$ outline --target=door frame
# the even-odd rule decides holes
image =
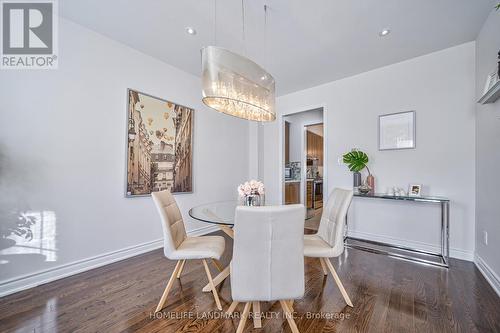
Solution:
[[[284,147],[285,141],[285,132],[284,128],[285,124],[284,116],[290,116],[294,114],[315,110],[321,108],[323,111],[323,185],[323,202],[326,203],[329,191],[328,180],[328,152],[327,148],[328,136],[328,111],[326,103],[297,107],[286,113],[281,113],[278,118],[279,142],[279,149],[278,160],[279,166],[278,168],[279,172],[277,181],[279,190],[278,199],[281,204],[285,204],[285,199],[284,195],[285,187],[284,171],[285,165],[285,151]],[[301,172],[305,171],[303,164]],[[301,196],[301,202],[303,199]]]

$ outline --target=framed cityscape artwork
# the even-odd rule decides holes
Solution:
[[[127,111],[128,115],[127,130],[127,165],[126,196],[131,197],[149,195],[154,192],[168,189],[172,192],[188,193],[193,191],[192,160],[192,145],[194,113],[193,109],[134,90],[128,88],[128,106]]]

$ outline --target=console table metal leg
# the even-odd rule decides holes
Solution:
[[[445,202],[444,204],[445,218],[445,238],[446,242],[445,256],[445,263],[448,267],[449,265],[449,251],[450,253],[449,246],[449,202]]]
[[[449,265],[449,202],[442,202],[441,205],[441,252],[444,264],[447,268]]]
[[[444,208],[445,203],[443,201],[440,205],[441,211],[441,221],[440,236],[441,236],[440,243],[440,253],[442,257],[443,263],[446,264],[445,253],[445,242],[446,244],[445,235],[446,231],[444,230],[446,229],[445,224],[446,226],[445,217],[445,206]]]

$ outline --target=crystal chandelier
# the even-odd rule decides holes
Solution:
[[[272,121],[276,119],[275,106],[275,83],[274,78],[256,63],[244,57],[220,47],[209,46],[202,49],[202,87],[203,103],[209,107],[223,113],[245,119],[256,121]]]
[[[245,119],[256,121],[272,121],[276,120],[275,101],[275,79],[259,65],[247,58],[223,48],[215,46],[207,46],[201,50],[202,58],[202,100],[205,105],[219,112]],[[242,0],[243,40],[244,42],[244,8]],[[265,18],[265,25],[267,21],[267,6],[264,6]]]

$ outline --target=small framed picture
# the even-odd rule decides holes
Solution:
[[[412,149],[416,147],[416,111],[407,111],[409,112],[404,112],[382,115],[379,116],[378,140],[379,146],[379,150],[389,150],[408,149]]]
[[[416,197],[421,196],[421,189],[422,185],[418,184],[411,184],[409,187],[408,194],[409,196],[413,196]]]

